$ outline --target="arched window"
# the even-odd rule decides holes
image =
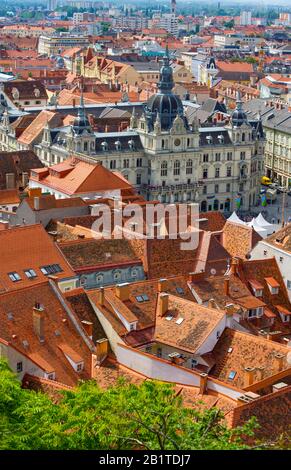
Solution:
[[[111,169],[116,169],[116,160],[111,160],[110,163],[110,169],[113,170]]]
[[[193,168],[193,161],[189,159],[188,161],[187,159],[186,166],[186,174],[192,174]]]
[[[113,277],[115,282],[117,282],[121,280],[121,272],[119,271],[115,271]]]
[[[161,176],[167,176],[167,161],[162,161],[161,166]]]
[[[245,133],[242,133],[242,140],[244,143],[245,139]]]
[[[162,149],[166,148],[165,147],[165,142],[163,138],[161,142]]]
[[[174,165],[174,172],[173,172],[175,176],[181,175],[180,174],[180,162],[179,160],[175,160]]]
[[[206,202],[205,200],[201,202],[201,212],[206,212],[207,210],[207,200]]]

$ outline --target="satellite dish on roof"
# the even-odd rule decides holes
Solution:
[[[212,268],[210,272],[213,276],[214,275],[216,274],[216,269]]]

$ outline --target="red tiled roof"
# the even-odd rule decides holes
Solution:
[[[62,192],[68,195],[90,193],[107,192],[111,190],[117,190],[130,189],[132,186],[128,183],[122,180],[116,175],[102,165],[97,163],[90,163],[71,157],[61,164],[53,165],[49,171],[50,172],[42,177],[37,176],[37,171],[32,170],[30,179],[35,182],[39,181],[43,185]],[[64,168],[69,169],[64,175],[60,173]]]
[[[0,290],[9,291],[13,291],[38,283],[48,278],[41,272],[40,267],[53,264],[59,264],[63,272],[55,274],[59,280],[76,276],[61,253],[47,234],[41,224],[11,228],[0,231]],[[7,274],[12,272],[17,272],[22,279],[14,283]],[[24,272],[27,269],[33,269],[38,277],[32,279],[26,276]]]

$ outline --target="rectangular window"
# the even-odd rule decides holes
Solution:
[[[220,153],[216,153],[215,156],[215,161],[218,162],[220,161],[221,154]]]
[[[141,174],[137,174],[136,177],[136,184],[139,185],[141,184]]]
[[[231,190],[231,188],[230,183],[227,183],[226,186],[226,192],[230,192]]]
[[[227,167],[227,177],[231,177],[231,167]]]
[[[123,162],[123,167],[125,168],[129,168],[129,159],[124,159]]]
[[[203,194],[207,194],[207,186],[203,186]]]
[[[290,290],[291,290],[291,281],[289,280],[287,280],[287,289]]]
[[[8,273],[8,275],[11,281],[16,282],[21,280],[21,279],[20,275],[16,272],[10,272],[12,273]]]
[[[16,367],[17,373],[19,373],[23,371],[23,362],[21,361],[22,362],[17,362],[17,366]]]
[[[215,191],[214,191],[216,194],[219,193],[219,186],[217,183],[215,186]]]
[[[208,170],[207,169],[203,169],[203,179],[206,179],[208,176]]]
[[[63,271],[59,264],[54,264],[50,265],[42,266],[40,268],[41,272],[45,275],[55,274]]]
[[[142,167],[142,158],[137,158],[136,162],[136,166],[138,167]]]
[[[232,152],[227,152],[227,161],[232,161]]]
[[[203,157],[203,162],[208,162],[209,156],[208,154],[204,154]]]
[[[37,276],[34,270],[32,269],[26,269],[28,270],[24,270],[25,275],[30,279],[33,278],[37,277]]]
[[[221,169],[217,168],[215,170],[215,178],[219,178],[220,174],[220,170]]]

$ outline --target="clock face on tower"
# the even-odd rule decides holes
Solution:
[[[175,138],[174,144],[175,146],[179,146],[181,144],[181,140],[177,138],[176,140]]]

